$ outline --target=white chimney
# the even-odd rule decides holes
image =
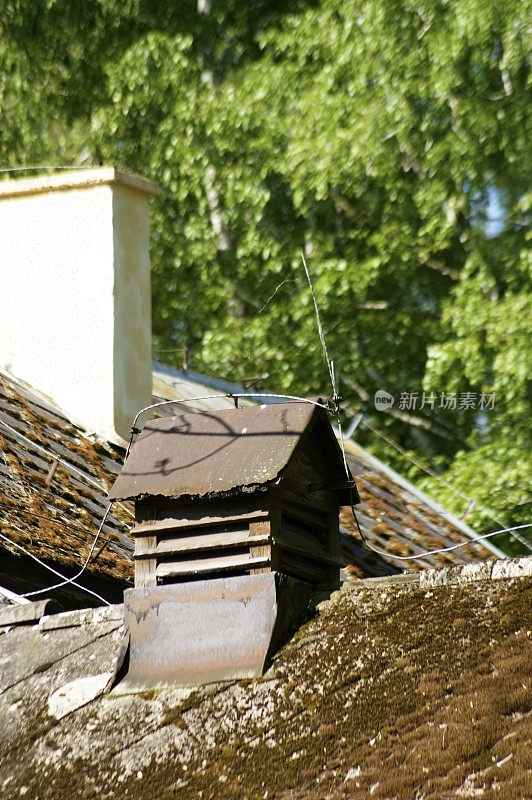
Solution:
[[[0,181],[0,269],[2,293],[0,316],[0,367],[52,399],[75,422],[110,439],[127,438],[135,413],[151,401],[151,314],[148,197],[159,192],[157,186],[143,178],[111,168],[98,168],[27,179]]]

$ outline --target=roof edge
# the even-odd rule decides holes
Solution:
[[[161,189],[156,183],[130,170],[117,168],[113,166],[74,169],[50,175],[40,175],[35,177],[11,179],[6,181],[0,181],[0,199],[4,199],[29,195],[86,188],[109,184],[119,184],[149,195],[161,195]]]
[[[164,501],[178,501],[184,504],[198,500],[221,500],[243,494],[252,494],[262,492],[266,492],[273,486],[278,485],[282,469],[277,476],[268,480],[263,483],[258,483],[240,484],[231,489],[193,494],[182,494],[177,496],[160,494],[152,494],[145,492],[138,492],[137,494],[117,495],[113,494],[114,484],[107,496],[107,502],[133,501],[160,499]]]
[[[357,505],[360,501],[356,480],[345,458],[341,443],[342,439],[337,436],[335,429],[327,412],[323,407],[314,406],[314,411],[310,421],[297,444],[294,453],[299,448],[304,445],[307,439],[312,434],[314,426],[319,425],[330,444],[341,467],[341,471],[344,472],[346,483],[351,481],[355,484],[353,488],[338,489],[336,491],[338,498],[339,506],[348,506]]]

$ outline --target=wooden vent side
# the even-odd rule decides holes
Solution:
[[[252,569],[269,565],[270,559],[266,557],[252,557],[249,552],[221,556],[217,558],[201,559],[186,561],[171,561],[157,564],[156,573],[157,578],[173,578],[198,576],[202,578],[225,572],[237,573],[241,571],[245,572]]]
[[[154,512],[158,515],[152,519],[147,518],[143,515],[142,523],[130,529],[133,537],[151,533],[155,524],[160,532],[165,529],[170,531],[187,530],[193,530],[244,521],[248,522],[264,520],[268,520],[268,512],[263,510],[256,510],[230,516],[226,513],[201,514],[193,516],[190,512],[186,514],[179,514],[178,508],[167,512],[163,516],[161,510]]]
[[[135,541],[135,550],[133,555],[135,566],[135,587],[153,587],[157,585],[156,576],[156,569],[157,563],[154,557],[143,559],[136,559],[137,548],[144,546],[146,548],[155,547],[157,543],[157,538],[153,531],[153,527],[157,518],[157,507],[153,504],[144,502],[142,505],[136,503],[135,512],[135,519],[137,523],[142,522],[145,528],[145,532],[142,538],[142,546],[139,539]]]
[[[274,546],[279,570],[293,576],[302,578],[313,583],[327,583],[337,579],[340,565],[342,565],[335,539],[334,528],[338,524],[334,514],[325,513],[321,510],[287,503],[281,504],[280,525],[274,536]]]
[[[135,538],[135,551],[134,556],[136,564],[143,561],[151,563],[150,576],[150,585],[168,582],[174,579],[204,578],[221,573],[241,573],[268,570],[270,563],[270,525],[261,513],[260,520],[247,523],[241,519],[233,520],[212,518],[197,520],[195,525],[181,526],[181,520],[159,520],[136,527],[133,531]],[[257,514],[249,517],[256,520]]]

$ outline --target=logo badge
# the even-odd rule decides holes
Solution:
[[[394,402],[394,397],[390,394],[383,390],[379,390],[375,393],[374,400],[375,408],[380,411],[384,411],[393,406]]]

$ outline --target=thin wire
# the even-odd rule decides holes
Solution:
[[[216,399],[222,397],[236,397],[240,398],[251,397],[258,397],[287,399],[304,402],[323,408],[330,413],[330,408],[324,404],[304,398],[293,396],[278,394],[252,393],[228,393],[223,394],[164,401],[146,407],[137,413],[132,427],[132,431],[126,455],[126,460],[129,454],[133,436],[136,430],[136,423],[141,414],[151,409],[163,406],[196,401],[206,399]],[[532,527],[532,524],[528,524],[510,527],[504,527],[497,531],[469,539],[462,543],[445,548],[425,552],[421,554],[406,557],[394,556],[371,545],[366,539],[360,527],[353,504],[350,506],[360,535],[365,545],[370,549],[388,558],[405,561],[422,558],[427,556],[450,551],[464,547],[473,542],[480,541],[505,532],[511,532],[525,528]],[[347,479],[351,480],[351,476],[347,462],[340,418],[338,413],[338,424],[343,461]]]
[[[478,502],[476,498],[472,498],[464,493],[458,488],[449,483],[437,473],[424,465],[411,455],[397,443],[375,428],[362,418],[361,423],[373,433],[385,441],[408,460],[420,469],[463,498],[469,503],[473,500],[478,508],[488,517],[501,526],[507,526],[506,522],[492,513],[489,509]],[[515,534],[515,538],[525,547],[532,552],[532,546],[525,538],[518,534]]]
[[[329,359],[326,343],[325,336],[321,322],[317,301],[313,286],[304,256],[303,252],[301,252],[301,257],[309,286],[311,291],[315,310],[319,334],[322,346],[324,357],[328,368],[332,386],[333,400],[335,404],[337,423],[340,436],[340,443],[344,467],[348,483],[352,482],[352,476],[347,461],[340,415],[340,400],[337,389],[334,366],[334,362]],[[352,498],[352,490],[350,492]],[[351,506],[353,510],[353,503]]]
[[[126,455],[126,460],[129,454],[132,438],[134,434],[136,423],[140,415],[145,411],[162,406],[170,404],[175,404],[179,402],[190,402],[203,399],[210,399],[222,397],[237,397],[241,398],[248,397],[281,398],[302,401],[329,410],[326,405],[310,400],[293,396],[272,394],[256,393],[230,393],[225,395],[213,395],[186,399],[178,401],[174,400],[164,401],[148,406],[138,412],[133,423],[131,436]],[[111,509],[112,503],[108,503],[107,507],[91,546],[89,553],[81,569],[71,578],[65,578],[65,576],[49,567],[46,567],[63,579],[61,582],[45,588],[29,592],[21,596],[26,598],[48,592],[70,583],[77,585],[76,581],[83,573],[88,565],[102,531],[108,515]],[[47,566],[39,559],[24,548],[14,542],[14,545],[25,552],[44,566]],[[109,605],[108,602],[95,593],[90,592]],[[12,541],[1,534],[0,536],[8,541]]]
[[[68,524],[49,516],[33,512],[25,508],[15,507],[0,500],[0,506],[16,515],[21,513],[24,514],[48,521],[50,524],[62,529],[87,534],[87,529],[77,526]],[[108,527],[109,531],[107,538],[94,557],[93,564],[106,547],[111,539],[111,535],[113,528]],[[17,529],[22,530],[18,526]]]
[[[136,426],[139,417],[145,412],[160,407],[168,405],[178,405],[186,403],[209,399],[232,398],[257,398],[286,399],[294,401],[303,402],[322,408],[331,413],[330,407],[325,404],[305,398],[289,395],[265,393],[229,393],[222,394],[208,395],[195,397],[183,398],[158,402],[145,407],[138,412],[135,417],[132,425],[131,434],[126,453],[125,460],[127,459],[131,448],[133,437],[138,430]]]
[[[532,527],[532,523],[509,527],[504,527],[496,531],[476,537],[473,537],[461,543],[447,547],[423,552],[417,555],[401,556],[396,556],[370,544],[362,532],[353,503],[351,503],[351,510],[360,536],[366,547],[384,557],[400,561],[406,561],[415,560],[438,554],[449,552],[465,547],[472,543],[481,541],[503,533],[511,533],[526,528]],[[338,424],[341,446],[346,474],[349,481],[351,478],[346,459],[342,429],[338,413]],[[521,537],[517,534],[513,533],[514,537],[526,544],[528,549],[532,549],[526,540]],[[371,429],[368,424],[367,427]]]
[[[331,381],[333,394],[333,400],[336,406],[336,415],[340,439],[341,448],[346,478],[349,483],[353,479],[347,461],[340,415],[340,399],[338,395],[335,377],[334,364],[329,358],[325,340],[325,336],[321,322],[317,301],[303,252],[301,252],[301,257],[313,299],[318,327],[319,334],[322,345],[325,360],[327,364]],[[358,524],[358,520],[355,515],[353,503],[350,504],[363,542],[365,541]],[[350,490],[350,495],[352,499],[352,490]]]
[[[332,387],[332,397],[335,408],[338,428],[340,435],[340,441],[344,467],[348,483],[353,479],[348,466],[345,451],[340,414],[340,399],[338,393],[334,366],[334,362],[329,358],[324,331],[321,321],[317,300],[310,275],[303,252],[301,251],[301,258],[313,300],[319,335],[322,347],[324,358],[327,365]]]
[[[326,410],[330,413],[331,409],[327,405],[301,397],[289,395],[268,393],[226,393],[162,401],[145,407],[139,411],[135,417],[132,427],[131,435],[126,454],[126,460],[129,454],[133,437],[136,431],[136,424],[142,413],[167,405],[176,405],[208,399],[218,399],[222,397],[233,398],[256,398],[285,399],[308,403]],[[403,557],[395,556],[371,545],[366,539],[360,527],[353,504],[350,506],[360,535],[365,545],[370,549],[388,558],[392,558],[396,560],[406,561],[455,550],[502,533],[524,529],[532,526],[532,524],[527,524],[510,527],[505,527],[493,532],[468,539],[462,543],[445,548],[425,552],[421,554]],[[334,374],[331,370],[331,364],[328,355],[316,300],[304,258],[303,254],[301,254],[311,289],[316,311],[317,319],[325,357],[330,373],[334,392],[336,393]],[[346,456],[341,423],[338,412],[338,424],[343,461],[348,481],[351,477]],[[369,425],[363,421],[370,429]]]
[[[340,441],[343,460],[344,466],[348,480],[349,482],[352,478],[348,465],[346,455],[343,436],[341,423],[339,413],[337,419],[338,428],[340,436]]]
[[[74,583],[83,573],[87,567],[108,515],[111,509],[111,503],[108,503],[107,507],[91,546],[91,547],[83,565],[79,571],[71,578],[67,578],[63,575],[59,576],[65,579],[61,582],[42,589],[36,590],[23,594],[25,598],[45,593],[61,587],[70,583]]]
[[[87,556],[80,570],[72,577],[68,578],[48,565],[28,550],[0,532],[0,537],[26,554],[54,574],[63,579],[59,583],[21,595],[26,598],[49,592],[66,585],[71,584],[87,592],[108,605],[111,605],[105,598],[76,582],[88,566],[88,565],[111,509],[112,504],[108,503],[105,511]],[[90,484],[97,487],[101,491],[105,491],[105,487],[97,481],[71,464],[25,436],[1,419],[0,424],[14,435],[16,439],[21,440],[35,450],[53,458],[72,474],[77,475]],[[61,527],[67,527],[51,518],[21,509],[35,516],[45,518]],[[7,504],[2,504],[8,508]]]
[[[324,356],[327,366],[333,390],[333,396],[337,395],[335,380],[334,371],[331,365],[326,345],[325,337],[322,325],[318,306],[314,290],[306,262],[303,251],[300,253],[303,265],[311,292],[315,310],[319,334],[323,350]]]
[[[38,590],[34,590],[21,596],[26,598],[52,591],[65,585],[72,584],[94,596],[109,606],[111,604],[100,595],[77,583],[77,579],[81,576],[86,569],[111,509],[111,503],[108,503],[87,557],[80,570],[72,578],[67,578],[63,574],[52,568],[28,550],[7,537],[0,533],[0,537],[9,542],[54,574],[63,579],[61,582]],[[38,451],[54,458],[66,468],[86,481],[93,484],[102,491],[106,489],[91,477],[31,440],[21,434],[1,419],[0,424]],[[52,518],[47,518],[43,515],[32,514],[48,519],[52,524],[62,525]]]
[[[507,527],[482,535],[475,537],[461,543],[447,547],[424,552],[416,555],[402,556],[396,556],[372,545],[368,542],[361,530],[355,510],[352,504],[351,508],[358,530],[363,542],[368,548],[381,555],[395,560],[406,561],[423,558],[429,556],[452,551],[467,546],[472,543],[484,540],[500,534],[513,532],[513,531],[532,527],[532,523],[524,524],[517,526]]]
[[[260,309],[257,313],[260,315],[266,308],[276,295],[283,285],[289,282],[293,282],[293,279],[289,278],[285,278],[282,282],[278,284],[274,291]]]
[[[11,539],[0,532],[0,538],[8,542],[13,546],[20,550],[30,557],[46,569],[58,576],[65,579],[65,576],[47,564],[29,551]],[[73,578],[71,581],[76,587],[95,597],[107,605],[112,605],[106,599],[92,590],[78,583]],[[25,597],[27,595],[20,595]]]
[[[464,499],[470,502],[472,498],[468,496],[460,490],[447,482],[432,469],[424,465],[414,457],[409,454],[403,447],[375,428],[362,418],[361,423],[373,433],[388,443],[412,463],[432,477],[440,480],[440,482],[457,493]],[[507,524],[504,521],[492,516],[491,518],[499,524],[503,525]]]

